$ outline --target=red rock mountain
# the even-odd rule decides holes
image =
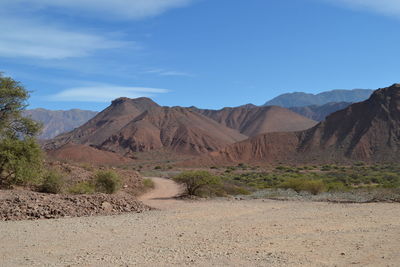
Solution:
[[[271,133],[260,135],[232,145],[213,153],[199,161],[204,163],[217,162],[248,162],[269,163],[282,161],[287,162],[345,162],[350,160],[376,162],[400,162],[400,84],[396,84],[390,87],[377,90],[368,100],[354,104],[345,109],[332,114],[324,121],[309,130],[287,133]]]
[[[121,98],[112,102],[110,106],[84,125],[68,133],[61,135],[47,143],[44,147],[48,150],[57,150],[68,144],[77,144],[95,147],[101,150],[115,152],[125,156],[133,156],[131,153],[165,149],[176,152],[188,154],[196,154],[218,150],[227,145],[246,139],[248,137],[232,129],[224,126],[211,119],[189,109],[177,107],[162,107],[147,98],[132,99]]]
[[[233,108],[226,108],[219,110],[215,110],[193,109],[196,111],[226,126],[236,130],[247,136],[252,137],[265,133],[272,132],[285,132],[298,131],[308,129],[316,125],[317,122],[291,111],[288,109],[276,106],[270,106],[260,107],[251,104]]]

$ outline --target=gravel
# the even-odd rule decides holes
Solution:
[[[142,213],[128,213],[116,216],[102,216],[49,220],[0,222],[0,261],[2,266],[135,266],[273,266],[397,266],[400,261],[400,205],[393,203],[344,204],[289,201],[255,200],[207,200],[205,201],[177,201],[166,210],[154,210]]]
[[[99,215],[110,215],[128,212],[142,212],[151,209],[129,194],[124,193],[113,195],[102,194],[86,195],[67,195],[45,194],[30,191],[18,190],[0,190],[0,221],[17,220],[21,220],[50,219],[66,217],[75,217]]]

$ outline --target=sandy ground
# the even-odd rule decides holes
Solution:
[[[182,203],[182,201],[179,201],[173,198],[179,195],[185,190],[180,186],[171,180],[160,178],[154,177],[150,177],[153,181],[155,185],[155,188],[149,192],[138,198],[145,204],[151,207],[164,210],[173,208]]]
[[[263,200],[240,201],[216,200],[194,202],[171,200],[170,192],[161,196],[154,193],[143,197],[145,203],[152,203],[165,209],[138,214],[128,214],[118,216],[11,222],[0,222],[0,266],[74,266],[78,265],[91,266],[171,266],[175,265],[204,266],[363,266],[400,266],[400,205],[380,203],[372,204],[338,204],[303,202],[287,202]],[[172,185],[169,181],[156,181],[159,190]],[[167,206],[159,202],[168,201]]]

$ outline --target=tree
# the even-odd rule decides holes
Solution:
[[[34,181],[40,174],[42,162],[41,150],[34,138],[41,128],[40,124],[28,118],[23,117],[22,112],[27,106],[26,102],[29,97],[29,92],[18,82],[9,77],[4,76],[0,72],[0,187],[7,186],[14,184],[22,184],[30,181]]]
[[[186,171],[188,172],[184,172],[177,176],[173,178],[174,181],[181,184],[185,185],[188,194],[191,195],[197,195],[199,190],[199,189],[212,185],[217,185],[221,183],[219,178],[213,175],[206,171]]]

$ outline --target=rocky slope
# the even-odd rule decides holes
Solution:
[[[349,160],[376,162],[399,162],[400,142],[400,84],[396,84],[390,87],[377,90],[368,100],[350,106],[327,117],[327,119],[309,130],[289,133],[271,133],[262,135],[237,143],[217,152],[211,154],[207,159],[203,158],[204,162],[210,161],[219,162],[276,162],[280,161],[291,162],[345,162]]]
[[[84,110],[74,109],[65,111],[61,110],[56,111],[39,108],[24,111],[24,115],[42,123],[44,128],[39,136],[39,139],[50,139],[55,137],[60,134],[70,131],[82,125],[95,116],[98,112]]]
[[[315,105],[323,105],[332,102],[349,102],[353,103],[363,101],[369,98],[373,91],[374,90],[362,89],[356,89],[352,90],[335,90],[324,92],[317,94],[311,94],[300,92],[291,93],[283,94],[265,103],[265,106],[269,106],[274,105],[285,107],[299,107]]]
[[[236,130],[247,136],[252,137],[261,134],[271,132],[287,132],[304,130],[315,126],[317,122],[300,115],[285,108],[275,106],[259,107],[251,104],[233,108],[226,108],[219,110],[209,110],[192,108],[196,111],[226,126]]]

